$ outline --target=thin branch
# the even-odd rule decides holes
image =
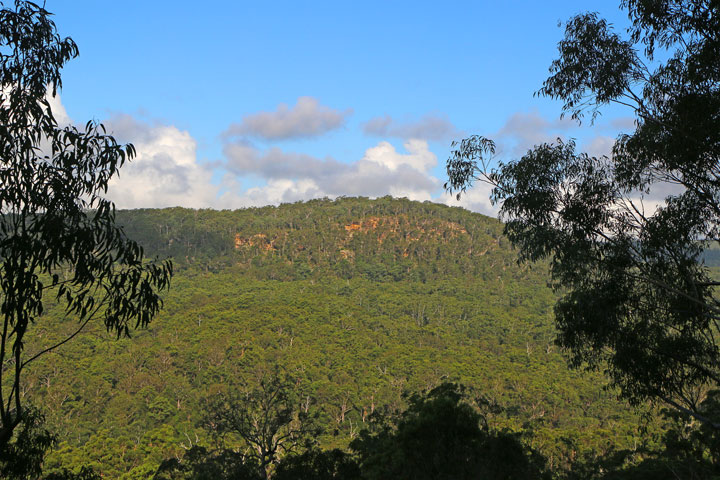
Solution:
[[[716,430],[720,430],[720,423],[714,421],[702,415],[679,404],[667,397],[663,396],[659,396],[659,398],[676,409],[681,411],[691,416]]]
[[[100,303],[95,310],[88,317],[75,332],[63,340],[39,352],[21,364],[21,368],[25,367],[28,364],[39,357],[61,346],[69,341],[79,334],[90,321],[95,318],[95,316],[99,310],[102,306],[104,302],[100,302]]]

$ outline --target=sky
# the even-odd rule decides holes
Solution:
[[[495,161],[511,161],[534,145],[559,138],[575,138],[582,149],[594,155],[608,154],[616,135],[632,127],[631,113],[609,108],[593,125],[560,118],[561,102],[533,95],[545,80],[563,34],[563,23],[580,12],[596,11],[622,31],[629,21],[616,1],[472,1],[366,1],[358,2],[280,1],[148,1],[45,0],[61,36],[69,36],[78,44],[80,55],[63,68],[63,89],[54,101],[56,116],[83,126],[89,119],[101,122],[122,142],[132,142],[139,154],[113,182],[107,195],[121,208],[182,207],[232,209],[335,196],[392,196],[457,205],[490,215],[497,212],[488,199],[488,187],[479,183],[458,201],[442,189],[451,142],[475,133],[494,139],[500,147]]]

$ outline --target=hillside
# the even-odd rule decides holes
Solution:
[[[118,222],[154,256],[174,258],[176,274],[162,314],[147,330],[135,332],[132,339],[114,339],[98,325],[34,366],[27,385],[64,441],[49,457],[48,468],[89,463],[110,478],[147,478],[163,458],[180,454],[188,445],[210,441],[198,423],[208,396],[252,380],[258,371],[279,364],[297,378],[297,384],[321,413],[326,432],[320,440],[323,446],[343,446],[358,433],[369,413],[378,408],[401,408],[403,391],[425,390],[448,378],[468,385],[479,395],[505,408],[491,418],[494,426],[525,431],[526,439],[560,468],[582,455],[638,446],[640,415],[615,400],[599,375],[569,371],[553,343],[552,308],[554,301],[544,266],[519,266],[497,220],[456,208],[389,198],[375,199],[345,198],[233,211],[175,209],[118,211]],[[77,326],[52,307],[36,328],[38,344],[26,346],[31,352]]]
[[[318,200],[300,203],[232,211],[192,210],[179,208],[160,210],[137,210],[118,213],[118,223],[124,226],[129,235],[139,241],[150,255],[173,258],[179,269],[193,267],[207,271],[216,271],[231,266],[242,265],[244,274],[251,273],[259,278],[293,280],[328,274],[344,278],[359,276],[375,281],[394,280],[426,280],[460,274],[482,275],[499,272],[509,262],[514,263],[512,256],[507,255],[507,243],[501,233],[502,228],[498,221],[459,209],[430,203],[420,203],[386,197],[372,201],[361,199],[343,199],[333,202]],[[478,263],[479,256],[486,260]]]

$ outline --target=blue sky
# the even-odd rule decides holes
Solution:
[[[232,208],[338,195],[393,195],[456,204],[441,189],[451,140],[477,133],[496,139],[502,147],[501,159],[509,160],[540,141],[572,137],[592,153],[605,153],[617,133],[629,124],[621,111],[609,111],[592,127],[559,120],[560,103],[532,95],[542,85],[563,33],[562,22],[585,10],[596,11],[622,29],[628,21],[616,2],[526,1],[490,2],[259,2],[133,1],[114,2],[46,0],[61,34],[75,39],[81,54],[65,67],[59,104],[71,122],[102,121],[123,141],[134,142],[140,156],[124,169],[108,194],[123,208],[174,206]],[[483,187],[478,187],[459,204],[474,210],[492,214]]]

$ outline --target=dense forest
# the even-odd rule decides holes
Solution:
[[[592,11],[571,17],[539,95],[562,101],[562,112],[580,123],[611,103],[632,110],[634,132],[618,134],[609,157],[578,152],[573,138],[535,145],[519,159],[498,160],[495,141],[477,134],[452,143],[444,189],[460,196],[478,180],[488,183],[502,222],[458,208],[393,198],[338,198],[231,211],[173,209],[118,211],[106,194],[120,167],[137,155],[133,144],[119,144],[101,123],[69,124],[52,113],[63,65],[80,51],[71,38],[61,38],[44,4],[15,0],[13,8],[0,3],[0,422],[0,478],[23,480],[153,479],[157,480],[614,479],[720,479],[720,308],[718,267],[720,238],[720,10],[716,1],[622,0],[631,24],[622,35]]]
[[[629,408],[606,384],[602,374],[570,370],[554,342],[552,307],[555,297],[547,285],[547,269],[541,264],[519,266],[497,220],[457,208],[385,197],[380,199],[346,198],[233,211],[175,209],[119,211],[118,222],[146,248],[146,255],[173,258],[175,275],[161,314],[148,328],[121,339],[93,324],[72,342],[36,362],[26,385],[37,392],[36,402],[61,440],[46,458],[45,472],[77,471],[85,465],[109,478],[150,478],[164,459],[181,459],[191,447],[219,448],[218,439],[204,422],[215,397],[251,391],[278,368],[288,380],[298,407],[315,414],[317,448],[346,450],[378,414],[394,416],[408,407],[409,395],[426,393],[448,381],[465,386],[464,397],[494,431],[517,434],[522,443],[545,459],[547,470],[561,477],[583,468],[601,470],[603,458],[618,466],[632,466],[660,448],[667,422],[648,406]],[[77,328],[77,323],[52,306],[35,328],[30,351],[37,350]],[[224,448],[245,451],[248,446],[241,438],[224,437]]]

